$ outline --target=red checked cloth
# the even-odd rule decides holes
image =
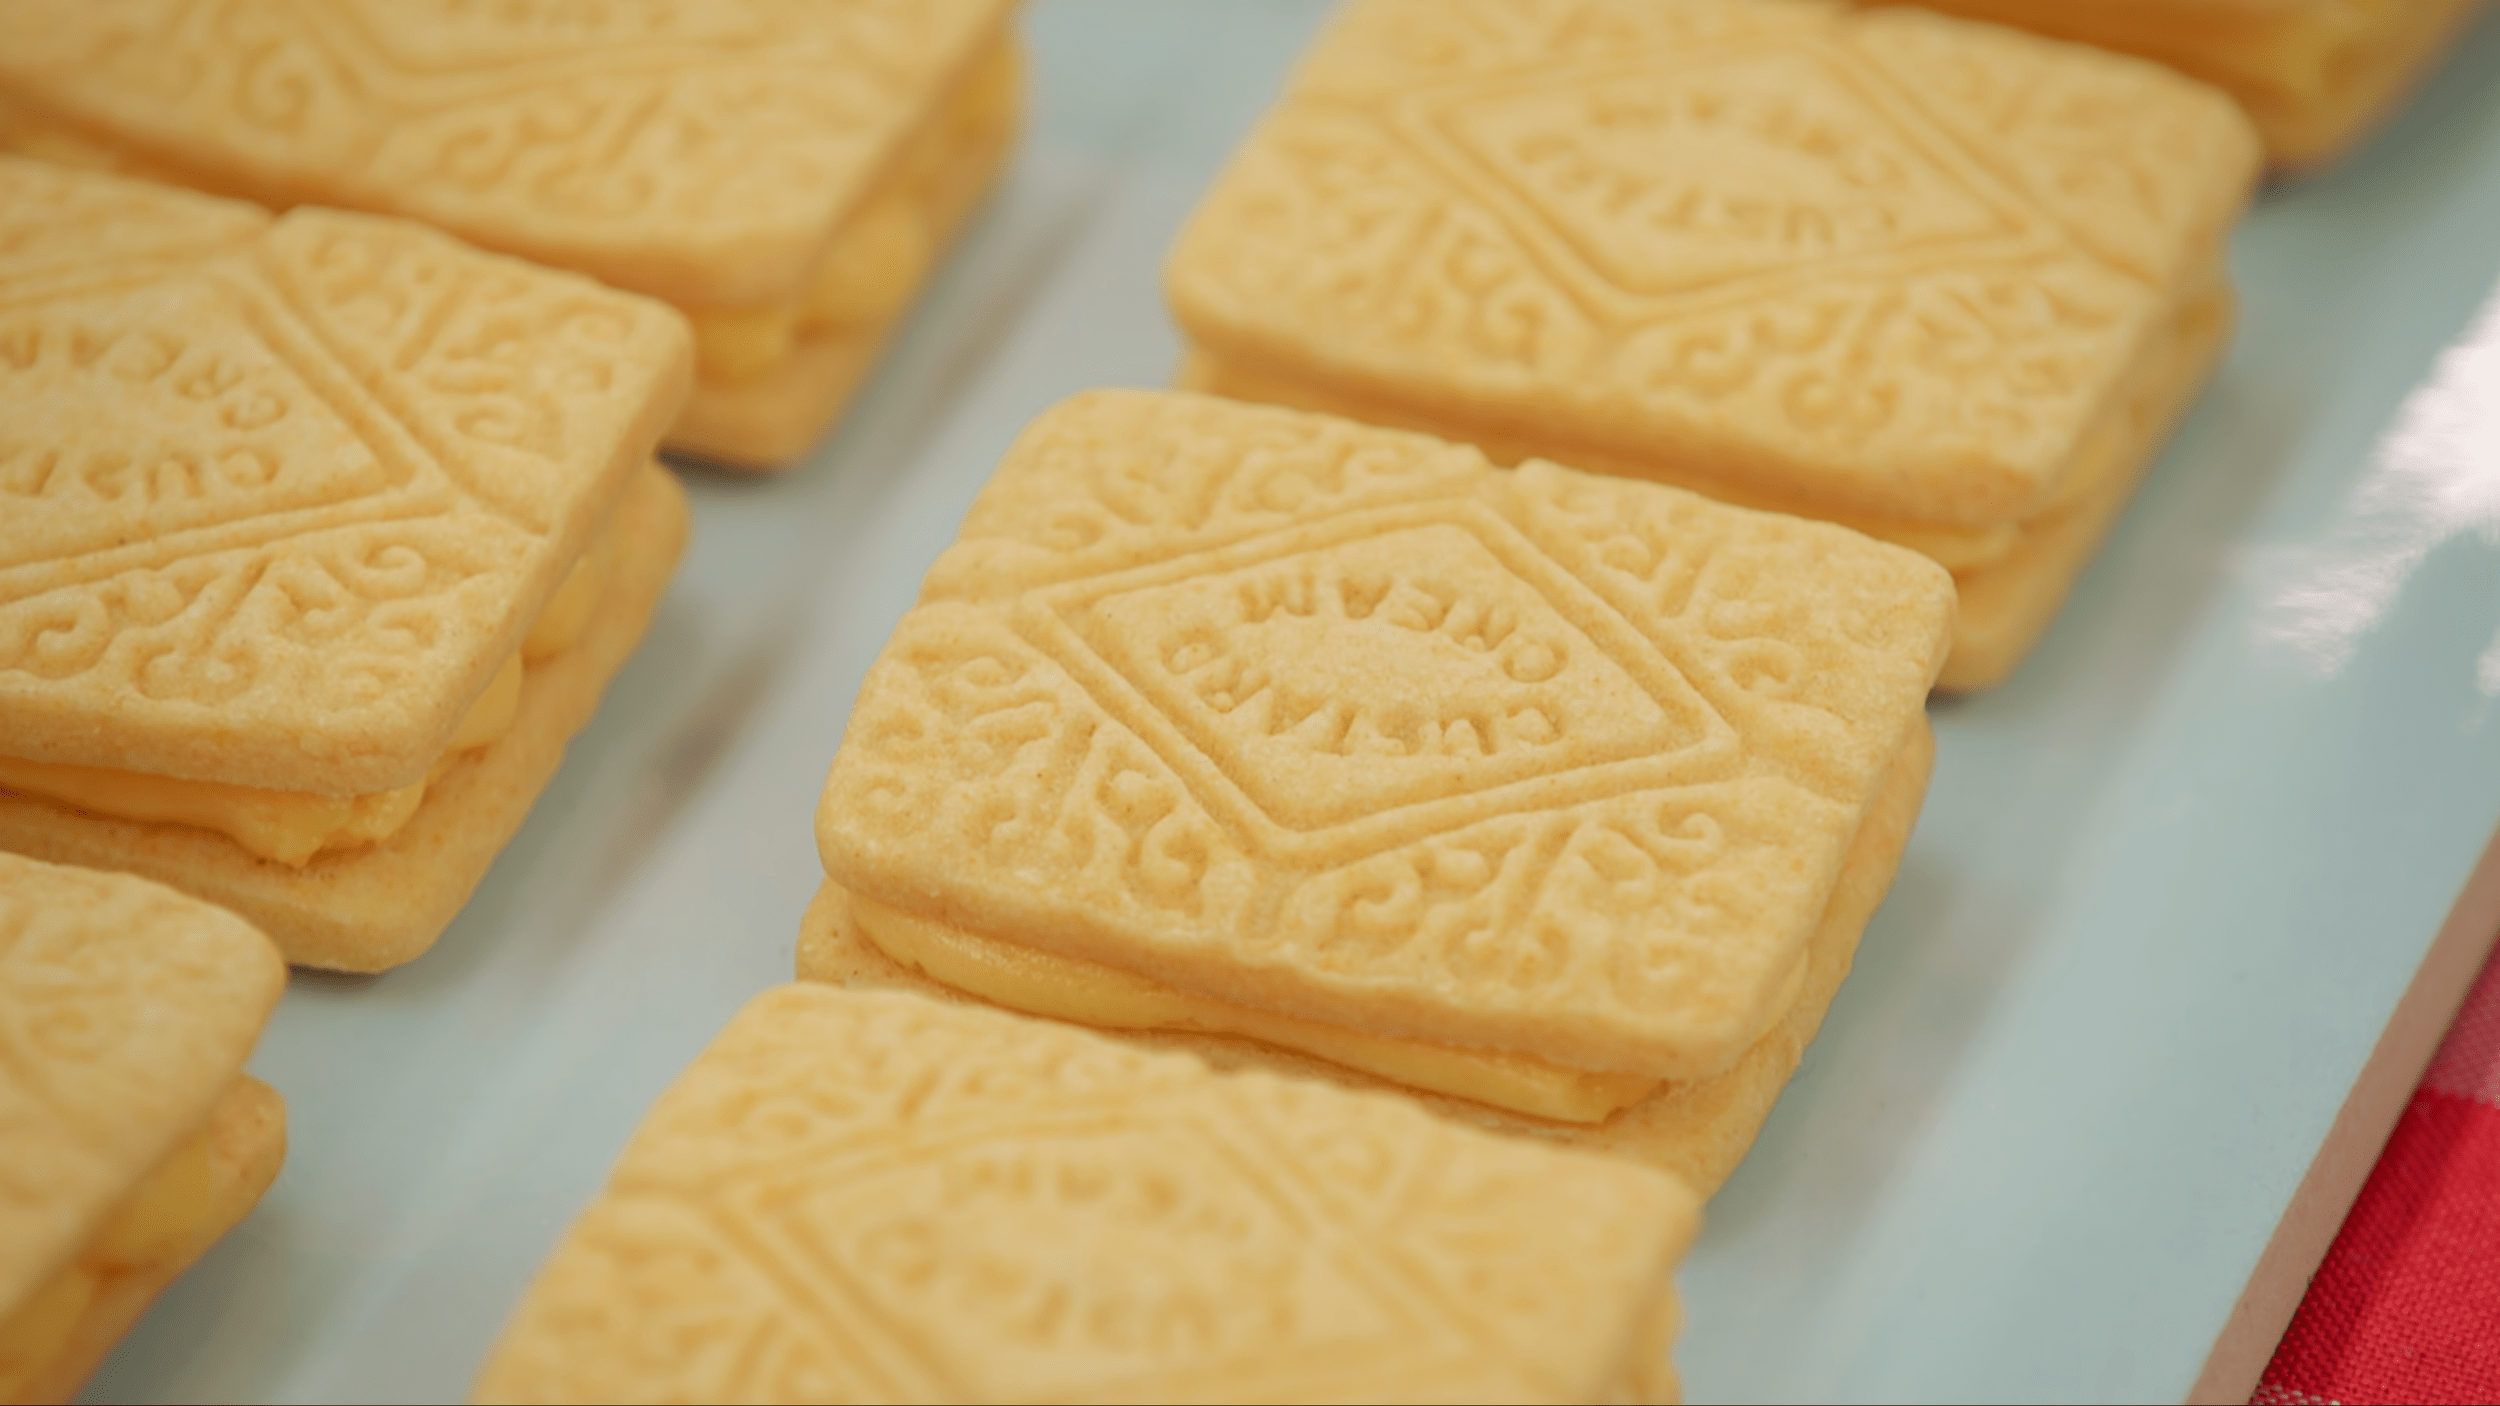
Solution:
[[[2500,953],[2486,964],[2314,1280],[2252,1399],[2254,1403],[2500,1402]]]

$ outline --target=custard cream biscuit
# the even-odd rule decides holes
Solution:
[[[1921,0],[1924,7],[1996,22],[2156,60],[2227,91],[2251,115],[2273,166],[2298,171],[2320,166],[2343,154],[2393,109],[2460,31],[2482,12],[2485,0],[2096,0],[2088,5],[2059,0]]]
[[[252,206],[40,163],[0,158],[0,718],[0,850],[140,873],[237,909],[299,963],[369,972],[402,963],[430,946],[508,838],[653,612],[686,534],[683,494],[648,456],[684,394],[690,357],[684,321],[663,305],[466,247],[403,221],[306,209],[274,220]]]
[[[0,1394],[0,1402],[66,1400],[162,1288],[251,1210],[274,1178],[285,1149],[283,1100],[241,1070],[285,984],[285,965],[268,939],[230,913],[131,876],[57,867],[0,853],[0,1147]]]
[[[2004,678],[2034,642],[2227,341],[2230,307],[2222,243],[2254,180],[2259,151],[2247,120],[2222,94],[2147,62],[1947,17],[1795,0],[1587,0],[1547,7],[1516,0],[1355,0],[1316,43],[1284,99],[1238,151],[1180,237],[1166,270],[1167,295],[1192,345],[1182,384],[1474,441],[1503,463],[1541,455],[1595,471],[1674,482],[1731,502],[1831,520],[1926,553],[1955,573],[1965,604],[1945,687],[1976,688]]]
[[[1083,1024],[1148,1047],[1184,1050],[1220,1069],[1250,1068],[1409,1097],[1444,1116],[1498,1131],[1626,1157],[1667,1171],[1701,1195],[1712,1195],[1743,1159],[1851,968],[1862,930],[1882,899],[1914,823],[1932,759],[1932,735],[1921,727],[1854,842],[1808,950],[1806,978],[1789,1010],[1723,1074],[1681,1082],[1598,1076],[1506,1052],[1435,1045],[1286,1017],[1180,991],[1132,974],[884,910],[878,913],[879,939],[865,936],[848,893],[828,881],[805,916],[796,955],[799,977],[855,988],[903,990],[941,1001],[979,1001]]]
[[[1382,1098],[1259,1074],[1233,1074],[1004,1013],[802,983],[756,997],[660,1099],[519,1305],[476,1385],[477,1401],[1675,1400],[1673,1274],[1698,1224],[1694,1197],[1670,1178],[1619,1162],[1483,1135]]]
[[[436,225],[479,245],[581,272],[676,305],[695,327],[699,376],[668,443],[738,467],[777,467],[803,454],[832,421],[1003,159],[1021,112],[1021,56],[1008,26],[1013,0],[720,0],[684,5],[480,6],[453,0],[280,0],[100,7],[71,0],[0,0],[0,147],[150,175],[283,208],[306,203],[397,214]]]
[[[1869,823],[1924,785],[1924,697],[1951,639],[1951,580],[1927,559],[1832,526],[1727,507],[1679,490],[1532,464],[1498,471],[1475,449],[1334,419],[1183,394],[1104,391],[1063,403],[1027,429],[866,680],[818,813],[819,850],[868,941],[911,966],[948,932],[1013,945],[1324,1034],[1298,1047],[1345,1063],[1325,1032],[1484,1054],[1464,1090],[1542,1115],[1594,1122],[1672,1082],[1723,1075],[1794,1014],[1823,971],[1845,968],[1864,910],[1818,943]],[[1869,842],[1874,892],[1888,880],[1899,842]]]

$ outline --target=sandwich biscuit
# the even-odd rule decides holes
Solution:
[[[251,1210],[275,1176],[285,1151],[284,1105],[277,1093],[241,1070],[285,984],[285,966],[269,940],[229,913],[134,877],[51,866],[0,853],[0,1146],[0,1402],[66,1401],[160,1291]]]
[[[1021,57],[1008,25],[1013,0],[760,0],[696,6],[479,6],[452,0],[255,0],[201,7],[100,7],[73,0],[0,0],[0,148],[140,174],[285,208],[308,203],[400,215],[436,225],[478,245],[580,272],[675,305],[692,321],[698,351],[695,390],[668,435],[670,446],[744,468],[779,467],[801,455],[830,425],[1003,160],[1021,110]]]
[[[2221,94],[2146,62],[1917,11],[1862,11],[1812,0],[1590,0],[1571,5],[1354,0],[1319,38],[1282,101],[1236,154],[1174,246],[1166,292],[1190,343],[1184,387],[1334,413],[1472,442],[1505,464],[1543,455],[1582,469],[1671,482],[1743,505],[1822,518],[1925,552],[1953,572],[1963,594],[1962,626],[1943,686],[1981,688],[2008,675],[2042,631],[2226,343],[2231,309],[2222,242],[2250,190],[2259,154],[2247,121]]]
[[[684,322],[663,305],[466,247],[404,221],[304,209],[273,220],[254,207],[109,176],[0,157],[0,850],[146,875],[238,910],[300,964],[370,972],[405,962],[432,944],[507,840],[652,614],[687,532],[683,493],[649,456],[684,393],[689,355]]]
[[[1924,697],[1952,637],[1952,582],[1932,561],[1845,530],[1538,462],[1500,471],[1472,448],[1323,417],[1177,393],[1097,392],[1052,409],[1020,438],[869,675],[819,805],[818,841],[832,887],[810,920],[802,973],[872,983],[906,969],[981,998],[1103,1026],[1233,1036],[1581,1132],[1613,1122],[1626,1146],[1709,1187],[1733,1165],[1822,1015],[1898,859],[1927,779]],[[1719,1079],[1739,1117],[1687,1121],[1666,1106]]]

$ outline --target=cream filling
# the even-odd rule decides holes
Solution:
[[[71,1261],[0,1319],[0,1400],[16,1400],[66,1348],[106,1277],[115,1271],[165,1258],[192,1241],[216,1210],[211,1128],[203,1128],[184,1141],[138,1186]]]
[[[880,322],[898,311],[915,293],[936,256],[950,169],[985,147],[995,131],[1012,121],[1019,84],[1017,57],[1012,42],[1002,35],[985,49],[959,87],[906,143],[895,165],[831,239],[803,293],[783,303],[754,307],[684,306],[693,327],[700,376],[717,384],[762,380],[789,359],[802,339]]]
[[[465,715],[425,780],[385,791],[351,796],[329,796],[0,756],[0,787],[117,820],[184,825],[220,833],[257,857],[299,868],[322,854],[383,843],[414,816],[428,790],[459,758],[499,741],[517,718],[527,663],[543,661],[571,648],[585,633],[613,571],[619,547],[615,528],[602,529],[533,623],[521,649],[506,660]]]
[[[1183,992],[1119,969],[982,936],[854,895],[851,908],[863,936],[894,960],[950,987],[1012,1009],[1094,1026],[1244,1036],[1316,1056],[1390,1081],[1560,1121],[1592,1123],[1647,1096],[1660,1081],[1647,1076],[1577,1070],[1514,1052],[1457,1048],[1370,1034]]]

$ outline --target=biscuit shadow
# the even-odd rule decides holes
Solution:
[[[2233,548],[2260,516],[2310,427],[2303,397],[2268,380],[2227,373],[2189,413],[2039,648],[2001,687],[1931,700],[1939,767],[1900,870],[1819,1035],[1747,1160],[1712,1203],[1705,1244],[1798,1240],[1801,1216],[1810,1243],[1852,1241],[1912,1155],[2002,993],[2036,958],[2059,896],[2040,878],[2101,815],[2117,757],[2189,667],[2197,630],[2234,586]]]
[[[664,837],[712,773],[726,739],[749,714],[776,671],[778,640],[748,639],[727,657],[697,608],[673,598],[664,602],[636,652],[611,682],[598,710],[567,747],[565,760],[436,949],[401,971],[407,986],[445,992],[477,979],[478,968],[493,966],[495,981],[532,987],[586,937],[595,919]]]
[[[1930,1123],[1939,1096],[2020,954],[2020,942],[2007,940],[2005,918],[1953,921],[1963,891],[1950,865],[1914,851],[1906,858],[1883,907],[1868,927],[1853,971],[1750,1155],[1710,1205],[1707,1235],[1711,1242],[1751,1242],[1770,1235],[1792,1243],[1849,1239]]]

